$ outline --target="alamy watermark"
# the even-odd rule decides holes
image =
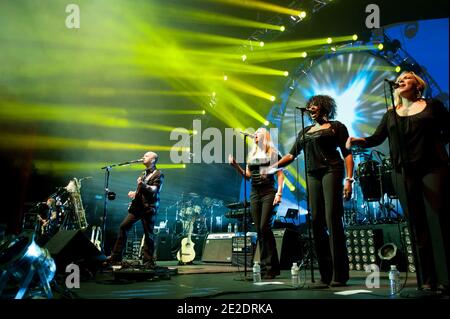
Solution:
[[[228,163],[228,155],[233,154],[237,163],[242,163],[249,152],[253,149],[254,145],[253,141],[256,130],[253,128],[248,128],[244,130],[238,130],[231,128],[226,128],[222,131],[214,127],[209,127],[203,130],[201,120],[193,120],[193,130],[190,131],[184,128],[177,128],[171,131],[170,136],[170,141],[176,141],[170,152],[170,158],[172,162],[176,164],[185,163],[203,163],[207,164],[216,163]],[[278,128],[271,128],[266,130],[270,133],[270,143],[274,149],[278,150]],[[252,142],[246,146],[247,154],[244,151],[244,135],[248,135],[248,140]],[[259,139],[257,145],[264,150],[265,139]],[[271,164],[274,164],[271,156]],[[195,134],[189,133],[193,131]]]

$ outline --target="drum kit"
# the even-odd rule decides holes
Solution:
[[[223,201],[206,197],[205,196],[202,200],[199,195],[195,193],[183,193],[180,200],[173,205],[176,209],[174,231],[175,234],[183,235],[187,235],[192,228],[192,235],[205,235],[203,234],[214,232],[217,227],[221,228],[222,216],[216,216],[214,209],[223,206]]]
[[[364,224],[389,223],[398,219],[399,215],[395,208],[398,207],[398,197],[393,185],[391,175],[393,168],[390,158],[375,149],[369,153],[359,150],[358,151],[352,150],[353,155],[359,156],[360,160],[355,173],[355,182],[353,186],[353,195],[349,204],[351,209],[345,209],[344,220],[347,225]]]

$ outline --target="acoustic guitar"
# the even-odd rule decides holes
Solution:
[[[193,229],[194,219],[192,219],[189,225],[188,237],[182,239],[181,243],[181,247],[177,254],[177,260],[183,263],[188,263],[194,260],[196,255],[195,252],[194,247],[195,245],[193,241],[192,243],[191,237]]]

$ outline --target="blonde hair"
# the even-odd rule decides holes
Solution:
[[[265,154],[270,156],[274,153],[278,153],[272,142],[272,139],[270,133],[267,129],[263,128],[258,128],[255,133],[256,135],[258,131],[263,131],[264,133],[264,137],[262,141],[258,141],[258,143],[254,143],[254,144],[248,155],[248,159],[250,162],[250,159],[254,157],[257,152],[258,148],[258,144],[262,143],[263,148],[262,149],[264,150]]]
[[[426,82],[420,77],[412,71],[404,71],[397,77],[396,82],[407,74],[409,74],[413,76],[416,82],[417,97],[420,98],[425,90],[427,86]],[[401,106],[402,99],[401,98],[396,89],[394,92],[394,98],[395,106],[397,107]]]

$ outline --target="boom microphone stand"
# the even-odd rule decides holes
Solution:
[[[308,249],[307,256],[303,258],[309,260],[311,276],[311,282],[313,283],[315,282],[314,275],[314,270],[313,257],[314,255],[312,249],[312,233],[311,231],[312,225],[310,208],[309,193],[308,181],[307,158],[307,154],[305,144],[305,133],[304,114],[307,108],[303,107],[296,107],[301,111],[302,131],[302,135],[301,140],[303,144],[304,160],[305,179],[306,185],[306,189],[305,187],[306,192],[307,214],[306,214],[308,234]],[[303,265],[303,259],[301,263]]]
[[[115,193],[110,191],[109,189],[109,185],[110,173],[113,167],[120,166],[124,166],[129,165],[135,163],[139,163],[143,161],[141,160],[134,160],[132,161],[124,162],[116,164],[112,164],[107,166],[101,167],[102,170],[105,170],[105,175],[104,198],[104,205],[102,225],[102,234],[101,247],[102,253],[105,253],[104,247],[105,243],[106,235],[106,223],[107,217],[108,201],[109,199],[114,200],[116,195]]]

